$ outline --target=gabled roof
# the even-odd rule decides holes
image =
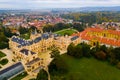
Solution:
[[[32,55],[37,53],[30,51],[26,49],[22,49],[21,51],[20,49],[20,52],[26,55],[30,54],[29,53],[29,51]]]
[[[34,44],[32,43],[37,43],[43,39],[47,39],[51,37],[52,34],[55,38],[56,37],[59,35],[55,34],[50,33],[52,32],[46,32],[48,33],[43,33],[41,36],[37,37],[33,40],[24,40],[24,39],[13,36],[11,40],[14,42],[18,43],[18,45],[19,43],[18,48],[21,48],[23,46],[28,46]]]
[[[116,46],[120,46],[120,40],[108,38],[106,37],[101,37],[93,35],[88,35],[87,32],[100,32],[100,33],[105,31],[111,34],[117,35],[120,36],[120,31],[110,30],[105,30],[98,28],[88,28],[84,31],[76,34],[73,34],[73,36],[77,36],[82,37],[80,38],[86,40],[90,41],[94,39],[95,39],[99,42],[104,44]]]
[[[35,63],[36,62],[40,61],[42,59],[38,58],[35,58],[35,59],[25,64],[27,65],[31,65]]]

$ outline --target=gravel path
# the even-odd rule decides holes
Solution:
[[[0,70],[4,69],[12,65],[13,64],[15,63],[12,61],[13,55],[12,51],[8,49],[2,49],[4,50],[0,50],[1,51],[7,55],[1,59],[6,58],[10,61],[5,65],[3,66],[2,67]]]

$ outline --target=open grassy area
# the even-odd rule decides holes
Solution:
[[[66,62],[68,65],[69,72],[65,75],[67,78],[67,80],[120,80],[120,70],[118,69],[114,66],[113,66],[106,62],[100,61],[96,59],[92,58],[86,58],[76,59],[72,57],[65,54],[63,55],[62,56],[62,57]]]
[[[74,29],[65,29],[55,32],[57,34],[64,35],[68,34],[66,35],[71,35],[76,32],[78,31]]]
[[[22,73],[11,79],[12,80],[20,80],[27,76],[28,75],[27,72],[22,72]]]
[[[5,53],[4,55],[4,53],[0,51],[0,58],[7,56],[6,55]]]

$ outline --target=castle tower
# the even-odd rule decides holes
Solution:
[[[38,33],[36,29],[35,30],[31,32],[30,39],[32,39],[32,40],[36,38],[38,35]]]

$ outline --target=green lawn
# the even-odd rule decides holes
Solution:
[[[69,67],[68,66],[69,72],[64,76],[66,76],[68,80],[120,80],[120,70],[116,68],[117,67],[111,65],[107,62],[100,61],[96,59],[92,58],[86,58],[76,59],[72,57],[65,54],[63,55],[62,56],[64,60],[65,60]]]
[[[63,35],[61,36],[68,34],[66,35],[71,35],[76,32],[78,31],[74,29],[65,29],[55,32],[57,34]]]
[[[7,56],[6,55],[5,53],[4,55],[4,53],[0,51],[0,58]]]
[[[11,79],[12,80],[20,80],[27,76],[28,75],[27,72],[22,72],[22,73]]]

